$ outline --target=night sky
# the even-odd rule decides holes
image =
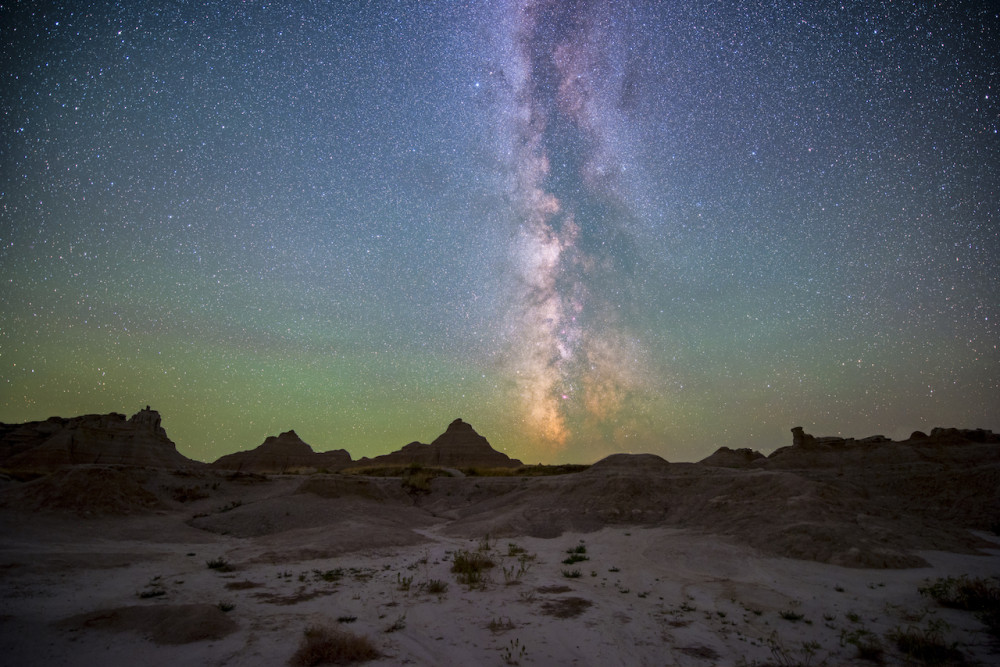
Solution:
[[[986,3],[779,3],[596,1],[372,2],[174,2],[66,3],[4,2],[0,7],[0,422],[156,408],[181,454],[208,461],[292,428],[317,450],[346,448],[356,457],[389,452],[413,440],[428,442],[461,416],[500,449],[527,462],[590,461],[618,451],[655,452],[670,460],[698,460],[722,445],[770,450],[789,443],[792,425],[818,435],[901,437],[936,426],[1000,428],[1000,37],[1000,16]]]

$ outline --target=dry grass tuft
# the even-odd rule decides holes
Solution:
[[[380,657],[380,653],[367,637],[340,630],[319,626],[312,626],[305,630],[301,645],[288,663],[294,667],[309,667],[325,664],[342,665],[368,661]]]

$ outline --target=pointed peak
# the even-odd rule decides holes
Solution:
[[[463,432],[474,431],[473,427],[469,424],[465,422],[460,418],[457,418],[449,424],[445,432]]]

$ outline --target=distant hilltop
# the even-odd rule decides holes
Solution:
[[[768,456],[747,448],[733,449],[724,446],[699,463],[717,467],[742,468],[805,468],[841,465],[848,461],[876,463],[910,463],[933,458],[947,457],[948,445],[977,443],[987,445],[1000,444],[1000,436],[987,429],[933,428],[929,435],[915,430],[907,440],[894,441],[882,435],[874,435],[859,439],[836,436],[817,437],[805,432],[801,426],[791,428],[792,444],[778,449]]]
[[[494,449],[469,423],[457,418],[431,444],[412,442],[395,451],[378,457],[354,460],[345,448],[317,453],[292,430],[268,437],[256,448],[226,455],[208,464],[181,455],[162,427],[160,414],[148,406],[129,417],[119,413],[93,414],[70,418],[52,417],[46,420],[16,424],[0,423],[0,469],[45,472],[85,464],[124,465],[165,469],[206,468],[257,473],[282,473],[320,471],[334,472],[348,468],[422,466],[445,468],[520,468],[522,462]],[[849,462],[903,464],[935,459],[948,459],[951,444],[1000,444],[1000,435],[984,429],[933,428],[928,434],[916,430],[907,440],[894,441],[879,434],[863,438],[817,437],[806,433],[802,427],[792,428],[792,445],[779,448],[768,456],[754,450],[723,447],[698,463],[710,467],[787,469],[835,466]],[[611,456],[604,465],[624,465]]]
[[[52,417],[44,421],[19,424],[0,423],[0,467],[11,470],[45,471],[67,466],[85,464],[105,464],[128,465],[161,468],[188,468],[204,465],[181,455],[162,427],[160,414],[148,406],[128,419],[121,413],[92,414],[71,418]]]
[[[454,420],[443,433],[430,444],[412,442],[389,454],[355,461],[345,449],[317,453],[292,430],[268,438],[255,449],[227,454],[209,465],[181,455],[162,427],[160,414],[148,406],[128,419],[121,413],[93,414],[70,418],[52,417],[47,420],[17,424],[0,423],[0,469],[43,472],[81,464],[108,464],[175,469],[209,467],[216,469],[261,473],[307,472],[320,470],[335,471],[354,466],[397,466],[418,465],[459,468],[481,467],[498,468],[517,468],[523,464],[492,448],[487,440],[461,419]]]

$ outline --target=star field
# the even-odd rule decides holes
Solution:
[[[387,452],[415,439],[428,442],[459,416],[498,447],[528,462],[587,461],[618,451],[651,451],[673,460],[701,459],[722,445],[770,450],[788,443],[792,425],[820,435],[903,437],[936,426],[1000,428],[1000,194],[1000,107],[997,103],[1000,16],[980,3],[820,4],[517,0],[477,3],[369,1],[331,3],[1,4],[0,151],[0,422],[155,407],[182,454],[207,461],[293,428],[317,450],[345,447],[356,457]]]

